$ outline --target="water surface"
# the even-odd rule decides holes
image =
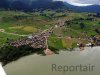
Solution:
[[[60,51],[60,54],[56,55],[55,53],[55,55],[47,56],[34,55],[27,56],[20,59],[5,66],[4,68],[7,73],[7,75],[99,75],[100,73],[100,47],[96,47],[92,48],[85,48],[85,50],[83,51],[79,51],[79,49],[75,49],[75,51]],[[60,72],[52,72],[52,64],[61,65],[69,65],[67,66],[74,65],[80,65],[80,64],[85,65],[92,64],[90,65],[95,65],[94,71],[92,72],[67,72],[66,73]]]

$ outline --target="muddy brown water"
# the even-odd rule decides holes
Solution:
[[[75,51],[60,51],[60,54],[56,55],[55,53],[55,55],[45,56],[40,56],[36,54],[24,57],[20,59],[5,66],[4,69],[6,71],[7,75],[100,75],[100,47],[96,47],[92,48],[85,48],[85,50],[81,51],[78,50],[80,49],[75,49]],[[52,73],[52,64],[55,64],[59,66],[59,65],[63,66],[67,65],[68,66],[72,65],[73,66],[82,64],[80,65],[88,65],[90,64],[95,66],[93,71],[81,72],[82,71],[75,72],[77,71],[71,72],[69,71],[65,72],[61,71],[63,70],[59,71],[53,71]]]

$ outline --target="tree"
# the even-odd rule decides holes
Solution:
[[[97,29],[96,27],[95,32],[100,34],[100,29],[98,27]]]
[[[85,24],[84,23],[80,23],[80,28],[83,29],[85,28]]]

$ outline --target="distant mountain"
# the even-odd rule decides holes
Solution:
[[[34,9],[39,9],[43,10],[48,9],[60,9],[58,8],[63,9],[67,9],[66,5],[61,1],[45,0],[0,0],[0,8],[5,8],[5,9],[9,8],[15,10],[19,10],[30,11]]]
[[[53,9],[53,10],[61,8],[59,9],[65,9],[69,10],[70,9],[77,12],[97,12],[95,13],[99,12],[100,14],[100,5],[96,5],[84,6],[75,6],[70,4],[66,2],[59,1],[49,0],[0,0],[0,9],[9,9],[7,8],[14,10],[18,10],[31,11],[35,9],[40,9],[38,10],[42,9],[41,10],[49,9]]]
[[[66,2],[63,3],[69,8],[75,11],[82,12],[97,12],[95,13],[99,12],[100,14],[100,5],[96,5],[84,6],[75,6],[70,4]]]
[[[11,7],[9,8],[15,10],[19,10],[30,11],[31,10],[31,6],[30,8],[29,4],[25,3],[21,1],[15,1],[11,3],[9,7]]]
[[[5,8],[5,9],[9,8],[9,4],[8,0],[0,0],[0,8]]]
[[[50,2],[46,1],[33,1],[31,7],[34,9],[59,9],[59,8],[63,9],[67,9],[67,8],[64,4],[63,2],[59,1],[54,1],[56,2],[50,1],[52,2],[48,1]]]

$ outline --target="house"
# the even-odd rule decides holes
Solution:
[[[99,46],[100,46],[100,37],[96,39],[96,45]]]

